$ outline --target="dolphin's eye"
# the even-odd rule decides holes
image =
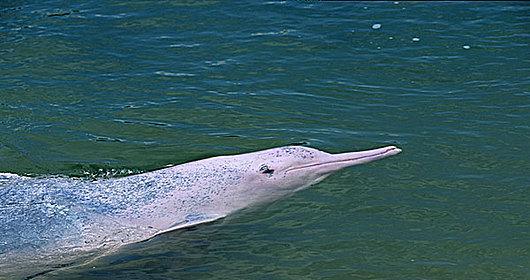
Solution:
[[[270,168],[266,165],[261,165],[259,171],[264,174],[271,174],[271,176],[274,172],[274,170],[272,169],[268,169]]]

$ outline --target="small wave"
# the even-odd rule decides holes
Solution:
[[[82,178],[92,180],[102,179],[117,178],[137,174],[142,173],[146,171],[145,169],[136,168],[118,167],[113,167],[108,165],[102,164],[74,164],[69,166],[68,175],[56,175],[36,176],[42,178]]]
[[[83,172],[82,172],[84,176],[96,179],[97,178],[108,178],[125,176],[135,174],[140,172],[137,170],[125,169],[127,168],[121,169],[117,169],[113,168],[109,169],[100,168],[96,170],[83,170]]]
[[[169,45],[169,47],[176,48],[192,48],[200,46],[202,44],[195,43],[193,44],[173,44]]]
[[[275,4],[284,4],[288,1],[269,1],[267,2],[262,3],[266,5]]]
[[[261,32],[251,33],[251,36],[259,36],[276,35],[284,35],[290,33],[291,33],[296,30],[287,29],[286,29],[279,31]]]
[[[94,17],[104,18],[108,18],[119,19],[128,17],[131,15],[124,13],[119,13],[121,14],[110,15],[98,14],[94,14]]]
[[[177,73],[162,71],[156,71],[155,74],[163,76],[174,77],[189,77],[196,76],[195,74],[187,73]]]
[[[211,66],[218,66],[226,64],[227,62],[234,61],[230,59],[226,59],[228,60],[212,61],[205,61],[205,63]]]
[[[98,142],[118,142],[122,143],[127,141],[123,139],[110,137],[98,135],[87,133],[87,136],[90,137],[91,140]]]

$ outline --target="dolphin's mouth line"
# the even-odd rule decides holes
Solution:
[[[336,163],[341,163],[358,160],[368,158],[375,157],[386,154],[387,153],[391,151],[397,150],[399,148],[393,147],[384,151],[370,155],[362,156],[354,158],[338,160],[334,161],[329,161],[312,164],[304,165],[287,169],[285,172],[288,172],[302,169],[307,168]]]

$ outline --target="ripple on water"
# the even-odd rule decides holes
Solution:
[[[203,45],[198,43],[187,44],[182,43],[178,44],[173,44],[169,45],[170,47],[175,48],[193,48]]]
[[[186,73],[179,73],[164,71],[156,71],[155,74],[158,75],[170,77],[191,77],[196,76],[196,74]]]

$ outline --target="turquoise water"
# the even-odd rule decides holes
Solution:
[[[214,155],[239,153],[297,143],[332,152],[358,150],[397,144],[404,153],[382,161],[345,170],[313,187],[268,205],[250,208],[219,222],[161,236],[84,265],[45,274],[42,279],[198,279],[202,278],[299,279],[517,279],[530,278],[530,56],[530,5],[523,2],[375,3],[259,2],[254,3],[113,1],[1,1],[0,16],[0,171],[30,175],[62,174],[79,177],[107,177],[138,173]]]

